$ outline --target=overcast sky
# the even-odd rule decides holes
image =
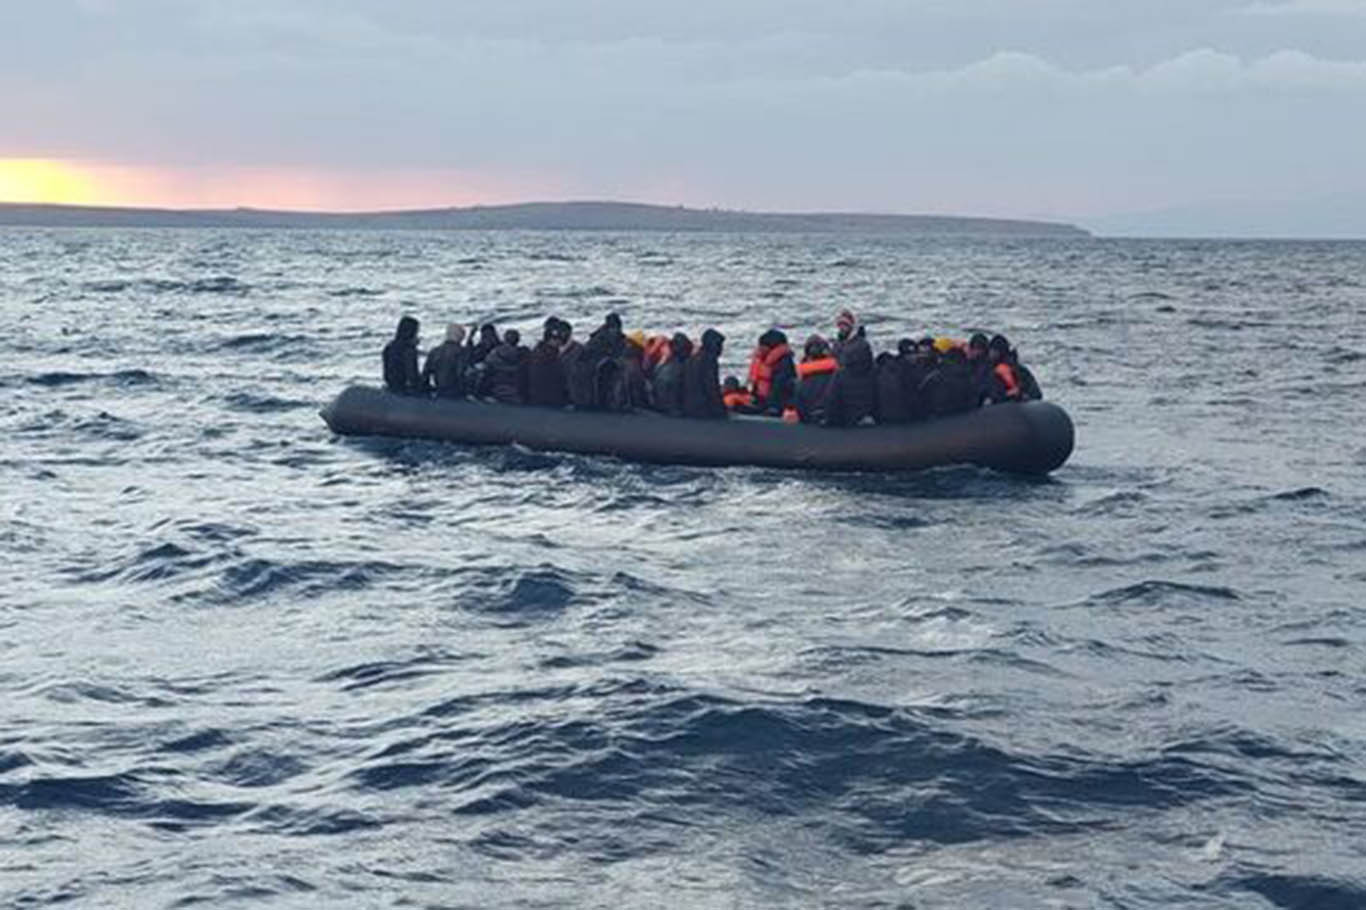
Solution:
[[[1366,0],[381,0],[0,0],[0,158],[61,158],[126,174],[160,174],[159,203],[277,192],[292,179],[314,187],[308,202],[335,207],[590,197],[782,210],[830,209],[1090,218],[1231,204],[1254,211],[1366,202]]]

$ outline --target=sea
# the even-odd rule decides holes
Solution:
[[[1361,910],[1366,891],[1366,243],[843,235],[58,229],[5,229],[0,230],[0,900],[4,908],[1184,908]],[[568,318],[580,339],[612,311],[631,329],[725,333],[724,370],[741,374],[756,335],[775,324],[799,342],[849,307],[881,350],[905,335],[1004,332],[1078,432],[1071,461],[1044,480],[963,467],[892,475],[642,465],[606,458],[330,434],[317,411],[351,382],[378,383],[381,348],[404,313],[420,318],[424,347],[440,341],[446,324],[493,321],[537,338],[546,315]]]

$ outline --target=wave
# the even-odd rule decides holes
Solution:
[[[1162,606],[1180,604],[1238,601],[1244,599],[1235,589],[1225,586],[1197,585],[1161,580],[1149,580],[1117,588],[1108,589],[1087,598],[1085,603],[1092,605],[1119,606]]]
[[[826,698],[754,704],[696,693],[620,691],[580,717],[573,706],[583,700],[582,689],[548,689],[520,694],[533,700],[521,713],[527,719],[498,724],[473,701],[443,705],[444,728],[394,740],[350,776],[361,792],[421,788],[452,793],[462,815],[553,817],[555,806],[595,805],[613,826],[650,827],[640,820],[660,811],[691,825],[738,813],[777,817],[798,816],[857,853],[881,852],[911,842],[950,844],[1050,833],[1082,832],[1119,822],[1137,808],[1169,808],[1246,792],[1250,785],[1239,777],[1174,754],[1127,760],[1007,752],[969,736],[937,727],[928,715],[861,702]]]
[[[233,296],[245,296],[253,290],[252,286],[232,276],[221,275],[205,278],[186,280],[170,279],[100,280],[83,282],[81,289],[94,294],[121,294],[129,292],[139,292],[157,294],[217,294]]]
[[[1313,875],[1265,874],[1231,876],[1219,882],[1219,890],[1226,893],[1251,893],[1263,897],[1273,905],[1288,910],[1358,910],[1366,906],[1366,886],[1357,881]]]
[[[155,375],[143,369],[128,369],[107,373],[87,373],[56,371],[42,373],[25,377],[25,381],[29,384],[52,388],[89,383],[107,383],[121,387],[128,387],[150,385],[156,385],[160,382]]]

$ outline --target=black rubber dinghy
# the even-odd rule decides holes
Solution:
[[[1074,427],[1067,413],[1057,405],[1044,401],[989,406],[968,413],[915,424],[834,428],[784,423],[773,418],[733,416],[725,420],[692,420],[645,413],[581,412],[471,401],[404,397],[371,387],[350,386],[321,411],[322,417],[336,434],[424,438],[470,444],[519,445],[534,450],[613,456],[643,462],[709,466],[748,465],[783,468],[868,471],[912,470],[952,464],[974,464],[1012,473],[1045,474],[1061,466],[1073,451]]]

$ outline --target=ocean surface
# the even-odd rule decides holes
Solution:
[[[0,246],[0,907],[434,907],[1302,908],[1360,910],[1366,892],[1366,244],[535,233],[415,233],[2,229]],[[316,412],[349,382],[377,380],[380,348],[405,312],[422,318],[424,347],[439,341],[445,322],[493,319],[534,336],[547,313],[569,318],[580,338],[613,309],[632,329],[722,329],[737,374],[757,333],[776,322],[798,340],[853,308],[881,348],[907,333],[1003,330],[1078,427],[1074,458],[1046,481],[962,468],[896,476],[643,466],[606,459],[330,435]]]

